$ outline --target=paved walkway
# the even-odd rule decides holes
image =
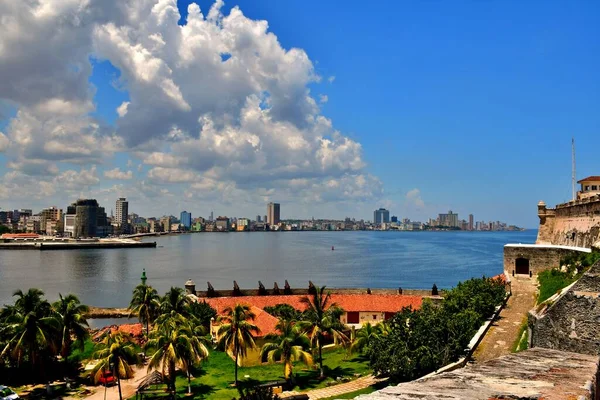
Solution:
[[[372,375],[368,375],[349,382],[337,384],[329,387],[303,392],[290,391],[279,394],[279,397],[283,399],[290,396],[301,394],[307,394],[311,400],[327,398],[353,392],[369,387],[384,380],[380,378],[376,378]]]
[[[499,318],[495,321],[474,353],[473,358],[476,362],[484,362],[505,355],[510,354],[512,346],[516,339],[521,325],[529,310],[535,306],[535,295],[537,292],[537,279],[534,275],[532,278],[526,277],[519,278],[511,277],[512,281],[512,295],[509,299],[506,306],[501,312]]]
[[[136,390],[139,383],[147,374],[147,365],[140,368],[134,367],[135,374],[133,378],[128,380],[121,380],[121,390],[123,399],[126,399],[135,396]],[[95,391],[95,392],[90,395],[85,397],[85,400],[118,400],[119,398],[118,386],[115,385],[110,387],[106,388],[106,398],[105,395],[105,388],[102,386],[94,386],[88,388]],[[74,400],[78,400],[81,398],[71,397],[67,397],[65,399]]]

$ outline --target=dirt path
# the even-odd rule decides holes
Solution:
[[[311,400],[323,399],[357,391],[366,388],[382,381],[384,379],[375,378],[372,374],[349,382],[335,385],[330,387],[303,392],[302,394],[307,394]],[[292,391],[279,394],[279,397],[283,399],[287,397],[300,394],[300,392]]]
[[[508,301],[507,305],[502,311],[499,318],[494,323],[475,352],[473,359],[477,362],[482,362],[506,355],[511,353],[511,348],[517,337],[520,326],[527,314],[527,312],[535,306],[535,295],[537,291],[537,279],[535,275],[533,278],[526,277],[520,278],[512,277],[512,295]]]

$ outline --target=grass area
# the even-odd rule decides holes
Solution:
[[[68,357],[69,362],[81,362],[85,360],[91,359],[95,350],[95,344],[90,337],[85,341],[83,350],[79,348],[73,349],[71,353]]]
[[[540,284],[538,299],[538,304],[543,302],[558,292],[558,291],[574,282],[581,276],[582,272],[574,276],[567,272],[562,272],[557,269],[549,269],[538,274],[538,280]]]
[[[208,359],[202,365],[201,369],[195,373],[191,383],[193,398],[211,400],[224,399],[228,400],[239,397],[238,390],[232,386],[234,379],[234,362],[223,352],[213,351]],[[303,364],[295,364],[294,373],[296,385],[295,390],[301,391],[325,387],[337,377],[349,377],[354,378],[355,374],[367,375],[370,371],[367,357],[359,355],[347,357],[346,351],[342,349],[324,350],[324,365],[327,378],[321,382],[318,378],[319,373],[317,368],[308,368]],[[249,387],[268,382],[283,380],[283,366],[279,364],[265,364],[260,366],[246,367],[239,367],[238,376],[241,388]],[[177,391],[179,396],[184,396],[187,392],[187,379],[182,375],[177,378]]]
[[[528,348],[528,334],[527,315],[523,320],[520,326],[516,339],[513,344],[511,348],[511,352],[515,353],[524,350]]]

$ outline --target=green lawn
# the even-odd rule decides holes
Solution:
[[[575,276],[557,269],[549,269],[538,274],[538,280],[540,284],[539,290],[538,303],[539,304],[543,302],[555,294],[561,289],[572,283],[580,277],[581,273]]]
[[[229,400],[239,397],[237,389],[231,386],[234,380],[234,362],[223,352],[213,351],[208,359],[202,365],[201,369],[194,374],[192,385],[193,398],[210,400],[223,399]],[[367,375],[370,371],[367,358],[359,355],[347,357],[344,349],[331,349],[324,352],[324,364],[327,377],[324,381],[319,381],[317,367],[310,369],[302,364],[295,365],[294,370],[297,386],[293,389],[301,391],[324,387],[338,376],[354,378],[355,374]],[[283,380],[283,368],[281,364],[264,364],[266,365],[239,368],[238,375],[241,387],[247,387],[262,383]],[[177,392],[182,397],[187,391],[187,379],[182,375],[177,377]]]

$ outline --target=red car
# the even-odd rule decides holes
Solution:
[[[101,374],[101,375],[98,381],[99,384],[106,386],[110,386],[116,384],[116,382],[115,378],[112,373],[113,372],[106,371]]]

